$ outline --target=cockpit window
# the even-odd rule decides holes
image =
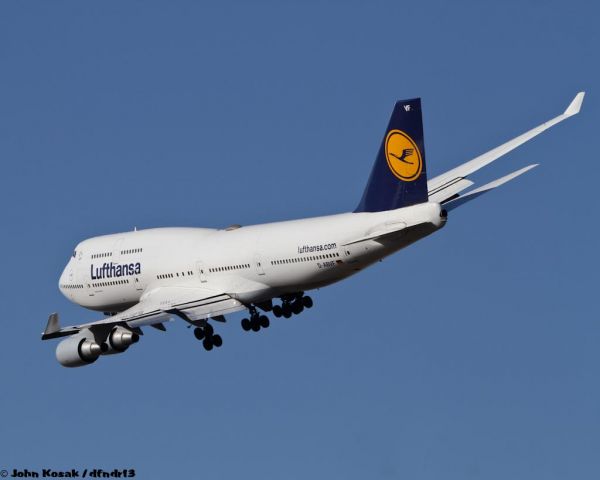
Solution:
[[[76,250],[74,250],[72,256],[74,258],[76,258],[76,252],[77,254]]]

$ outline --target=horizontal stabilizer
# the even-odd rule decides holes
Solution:
[[[533,164],[491,182],[483,186],[469,192],[445,204],[444,203],[444,208],[448,211],[452,210],[472,200],[489,191],[498,187],[534,168],[540,164]]]
[[[462,178],[458,178],[453,181],[433,191],[429,191],[429,201],[439,203],[443,203],[457,197],[460,192],[468,188],[473,185],[473,182],[467,179]]]
[[[534,128],[511,140],[471,160],[428,181],[428,190],[430,197],[436,192],[440,192],[461,179],[463,179],[468,175],[473,173],[530,140],[549,128],[578,113],[579,113],[585,93],[580,91],[575,97],[564,112],[560,115]],[[436,198],[438,202],[442,202],[450,197],[440,198],[439,194]]]

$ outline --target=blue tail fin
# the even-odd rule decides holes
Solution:
[[[394,109],[387,128],[372,171],[362,198],[355,212],[371,212],[391,210],[428,201],[427,181],[421,107],[420,98],[397,102]]]

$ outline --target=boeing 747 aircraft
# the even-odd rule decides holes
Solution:
[[[269,313],[276,317],[291,317],[314,305],[307,292],[340,281],[405,247],[439,230],[446,224],[449,212],[537,166],[530,165],[478,188],[467,190],[474,184],[467,177],[545,130],[579,112],[585,93],[580,91],[562,114],[472,160],[429,180],[427,176],[420,98],[396,102],[362,198],[352,213],[250,226],[233,225],[224,229],[198,228],[155,228],[90,238],[77,244],[59,280],[60,291],[71,301],[83,307],[103,313],[105,317],[92,322],[61,328],[56,312],[50,315],[42,340],[66,337],[57,345],[56,358],[65,367],[77,367],[94,363],[100,356],[121,353],[139,340],[145,326],[165,331],[165,322],[178,319],[194,327],[194,334],[206,350],[221,347],[224,340],[214,327],[236,311],[248,312],[241,322],[242,329],[256,331],[270,326]]]

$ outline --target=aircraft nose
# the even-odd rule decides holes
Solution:
[[[65,270],[64,268],[60,276],[58,283],[59,290],[62,292],[66,274],[65,275]]]

